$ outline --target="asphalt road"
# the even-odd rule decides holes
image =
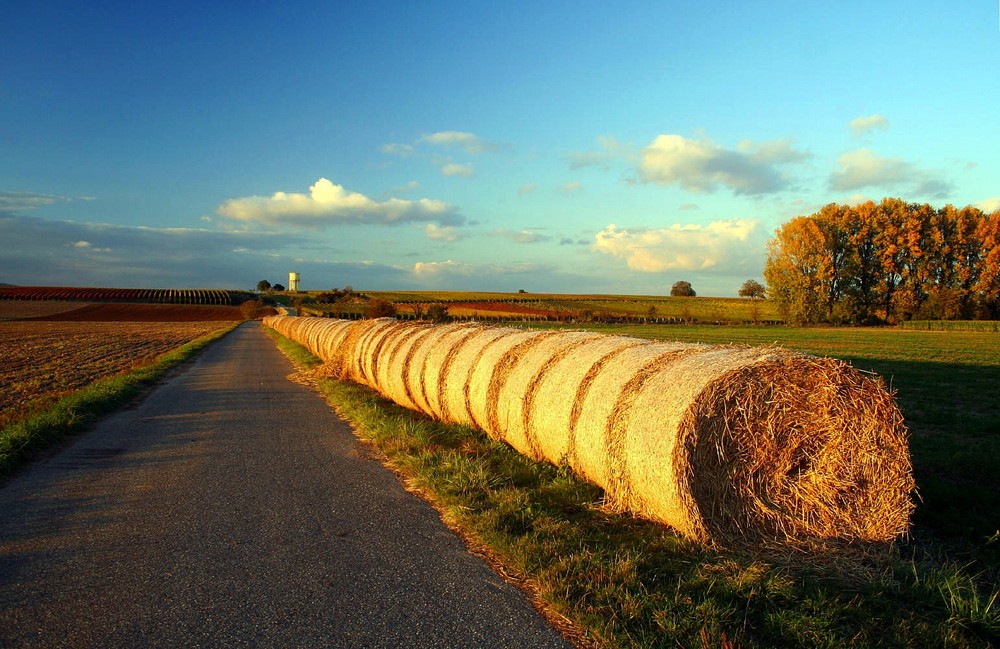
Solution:
[[[0,489],[0,647],[545,647],[568,646],[517,591],[471,554],[428,505],[402,489],[394,475],[368,456],[342,420],[310,389],[285,379],[294,369],[256,324],[243,325],[130,408],[106,419],[53,456],[38,462]]]

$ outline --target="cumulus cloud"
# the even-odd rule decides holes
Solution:
[[[449,242],[455,242],[462,238],[457,228],[453,226],[440,226],[433,223],[425,225],[425,233],[428,239]]]
[[[395,198],[382,201],[376,201],[360,193],[349,191],[325,178],[321,178],[309,188],[310,194],[277,192],[269,197],[255,196],[227,200],[216,209],[220,216],[246,223],[319,227],[340,224],[388,224],[429,221],[445,225],[461,225],[465,220],[450,205],[442,201],[430,199],[406,200]]]
[[[492,235],[509,239],[515,243],[521,244],[530,243],[536,243],[546,241],[551,239],[551,237],[532,230],[513,231],[513,230],[499,228],[493,231]]]
[[[472,265],[451,260],[439,262],[415,262],[413,269],[413,274],[421,277],[443,275],[471,275],[474,269]]]
[[[441,131],[421,137],[419,141],[431,145],[450,149],[457,148],[462,150],[471,155],[476,155],[497,149],[496,145],[470,132],[456,131]]]
[[[984,212],[988,213],[992,213],[1000,209],[1000,197],[991,197],[976,204],[977,207]]]
[[[889,127],[889,121],[885,116],[877,114],[872,114],[874,115],[857,117],[850,122],[850,128],[855,135],[861,135],[877,131],[886,131]]]
[[[830,175],[829,184],[832,189],[839,191],[850,191],[871,186],[896,191],[943,198],[952,192],[952,184],[916,167],[912,164],[899,158],[882,157],[867,149],[859,149],[842,154],[838,160],[839,169]]]
[[[445,176],[454,176],[469,177],[474,175],[474,167],[470,164],[449,163],[444,164],[441,168],[441,173]]]
[[[777,192],[786,187],[788,182],[776,165],[801,161],[810,156],[793,148],[789,140],[756,143],[744,140],[736,150],[728,150],[708,140],[693,140],[671,134],[658,136],[643,151],[639,171],[640,180],[663,185],[677,185],[692,192],[714,192],[719,185],[727,187],[737,194],[753,195]]]
[[[614,224],[609,225],[597,234],[592,250],[624,259],[631,270],[648,273],[656,273],[673,270],[697,271],[738,265],[751,254],[761,254],[751,240],[757,229],[757,223],[752,220],[733,219],[712,222],[707,225],[689,224],[677,224],[662,228],[630,228],[620,229]]]

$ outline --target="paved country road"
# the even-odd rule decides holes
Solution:
[[[566,647],[517,589],[505,583],[444,527],[434,509],[402,489],[394,475],[369,458],[348,427],[314,391],[285,379],[294,368],[256,324],[245,324],[210,348],[134,406],[108,418],[56,454],[36,464],[0,489],[0,647]]]

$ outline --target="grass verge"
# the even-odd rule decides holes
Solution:
[[[601,489],[576,478],[567,468],[533,462],[507,446],[467,427],[444,425],[392,404],[363,386],[321,378],[316,386],[354,426],[358,435],[378,448],[406,485],[434,504],[447,522],[531,594],[539,606],[580,645],[606,647],[838,647],[847,646],[926,647],[983,647],[1000,641],[1000,603],[992,585],[955,564],[909,548],[909,556],[897,550],[887,562],[850,563],[850,569],[835,561],[750,554],[695,544],[660,525],[616,514],[603,506]],[[321,364],[306,349],[268,329],[284,352],[306,370]]]
[[[61,398],[42,410],[5,426],[0,432],[0,477],[7,476],[46,449],[63,440],[70,434],[83,430],[99,417],[114,411],[134,398],[155,381],[211,343],[233,330],[238,322],[194,340],[158,357],[148,365],[131,370],[125,373],[95,381],[86,387]]]

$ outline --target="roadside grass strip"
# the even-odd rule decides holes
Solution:
[[[101,416],[116,411],[140,394],[149,386],[211,343],[221,338],[240,324],[235,323],[200,337],[158,357],[149,364],[115,376],[99,379],[87,386],[44,405],[0,430],[0,478],[9,475],[45,450],[66,439],[69,435],[83,431]]]
[[[957,563],[909,544],[897,548],[887,557],[758,553],[691,542],[668,527],[614,512],[600,489],[576,477],[565,467],[535,462],[472,428],[443,424],[391,403],[364,386],[323,377],[322,362],[298,344],[265,327],[266,331],[355,430],[359,438],[373,445],[406,487],[432,503],[448,525],[464,538],[469,547],[529,594],[539,609],[577,645],[601,647],[839,647],[843,646],[926,647],[984,647],[1000,641],[1000,599],[989,576],[971,574]]]

